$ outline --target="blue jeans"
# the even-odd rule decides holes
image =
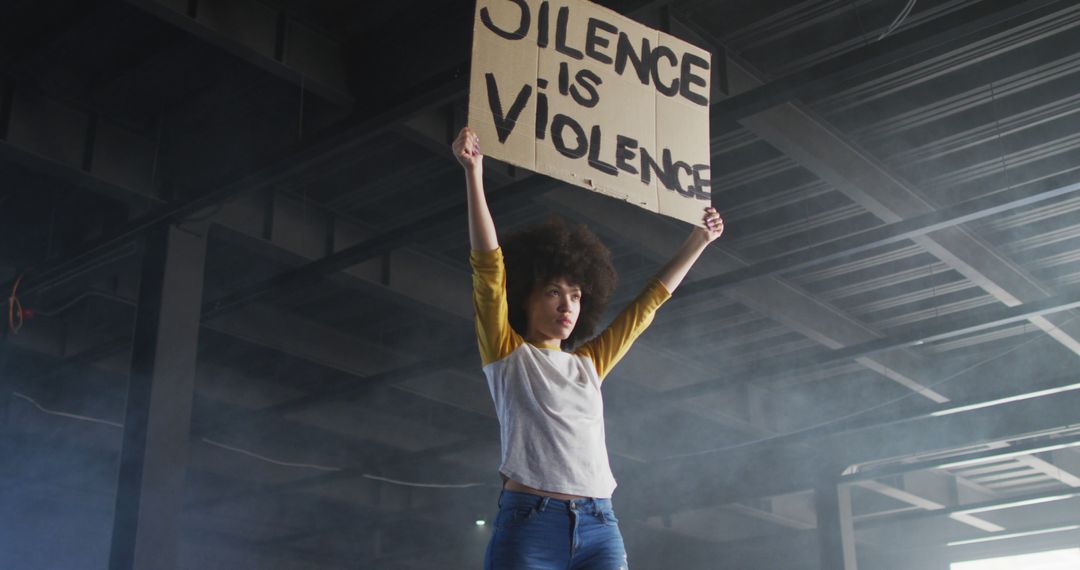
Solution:
[[[531,494],[503,490],[499,500],[499,511],[494,524],[494,531],[486,552],[484,570],[628,570],[623,540],[609,499],[579,499],[564,501]]]

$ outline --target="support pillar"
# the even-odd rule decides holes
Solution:
[[[0,428],[0,432],[6,432],[11,402],[11,394],[15,384],[14,375],[10,368],[10,356],[11,351],[10,344],[11,340],[8,334],[8,325],[5,319],[0,322]],[[6,311],[8,302],[2,302],[0,306]]]
[[[196,365],[198,336],[201,313],[206,244],[207,223],[190,226],[169,225],[152,231],[146,238],[133,338],[132,357],[109,565],[110,570],[170,569],[177,566]]]
[[[837,485],[836,479],[822,478],[815,489],[815,494],[821,570],[857,570],[850,485]]]

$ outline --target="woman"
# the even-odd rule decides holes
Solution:
[[[616,282],[608,250],[585,227],[571,228],[557,220],[524,231],[507,239],[505,262],[483,189],[483,157],[477,135],[466,126],[451,146],[454,154],[465,170],[477,335],[484,370],[500,421],[502,460],[500,470],[504,483],[493,533],[485,558],[485,569],[628,569],[623,541],[609,500],[616,485],[608,463],[600,387],[603,379],[652,320],[655,310],[669,298],[707,245],[723,233],[723,222],[713,208],[706,208],[703,228],[697,228],[650,284],[602,333],[574,349],[578,341],[590,338]]]

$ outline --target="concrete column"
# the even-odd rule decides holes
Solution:
[[[848,485],[837,485],[836,480],[822,478],[815,490],[815,497],[821,566],[821,570],[857,570],[850,488]]]
[[[195,375],[205,260],[207,223],[190,226],[169,225],[151,232],[146,238],[132,349],[132,357],[109,566],[110,570],[169,569],[177,566]]]

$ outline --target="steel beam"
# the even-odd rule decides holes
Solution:
[[[1012,210],[1063,197],[1080,190],[1080,182],[1071,182],[1044,190],[1025,187],[1015,187],[1007,191],[971,200],[915,217],[872,228],[847,236],[759,262],[722,274],[697,280],[680,287],[680,297],[716,291],[756,278],[788,273],[828,262],[849,259],[860,253],[890,244],[911,239]],[[1045,180],[1038,185],[1045,186]]]
[[[904,218],[924,217],[928,229],[933,227],[934,208],[878,163],[801,108],[787,102],[794,94],[790,84],[779,81],[764,85],[743,63],[733,61],[727,66],[733,85],[742,86],[742,93],[714,104],[714,109],[728,104],[730,109],[743,109],[731,117],[714,111],[715,129],[738,118],[747,129],[776,147],[888,224],[881,234],[868,233],[864,236],[874,240],[902,227]],[[916,233],[910,237],[976,284],[1009,305],[1044,297],[1050,293],[1020,268],[1006,260],[969,233],[953,224],[947,224],[930,234]],[[1028,2],[1014,7],[1006,2],[1005,10],[972,25],[985,26],[979,33],[1002,33],[1000,27],[1017,17],[1042,17],[1045,10],[1054,11],[1070,7],[1068,2]],[[1032,316],[1031,321],[1073,352],[1080,353],[1080,325],[1066,316]],[[913,379],[911,374],[898,373],[895,367],[867,360],[869,367],[932,400],[943,402],[946,398]],[[954,40],[961,34],[951,25],[935,32],[925,25],[889,39],[894,43],[931,31],[939,42],[943,39]],[[768,276],[783,263],[746,271],[745,278],[757,271]],[[682,22],[691,30],[715,44],[715,39],[694,24]],[[814,338],[815,328],[802,328],[796,323],[786,323]],[[752,300],[746,303],[769,314],[770,304],[755,304]],[[782,321],[789,316],[778,310],[770,315]],[[813,81],[813,76],[792,79],[796,85],[801,81]],[[837,254],[826,244],[824,253]],[[842,65],[831,70],[841,71],[847,67]],[[899,354],[883,357],[895,359]]]
[[[777,359],[764,363],[748,363],[725,371],[726,381],[700,383],[667,391],[663,394],[664,399],[682,399],[712,392],[740,383],[748,381],[748,375],[752,373],[758,377],[786,374],[801,368],[845,360],[859,360],[873,358],[880,354],[908,347],[942,340],[1008,324],[1033,319],[1080,308],[1080,287],[1072,287],[1053,297],[1017,306],[990,305],[960,316],[948,316],[935,319],[920,330],[896,336],[872,340],[807,357],[793,357]]]
[[[765,510],[753,507],[740,503],[734,503],[725,507],[728,510],[789,529],[800,530],[811,530],[817,528],[816,522],[808,522],[808,521],[778,513],[773,510]]]
[[[1045,460],[1033,455],[1024,455],[1016,458],[1017,462],[1028,466],[1060,482],[1065,485],[1076,488],[1080,488],[1080,478],[1067,470]]]
[[[96,118],[95,114],[68,104],[11,80],[3,80],[0,84],[0,160],[18,164],[27,169],[116,201],[126,206],[135,214],[163,204],[162,200],[154,194],[151,181],[156,143],[145,139],[133,131]],[[114,158],[123,156],[123,165]]]
[[[946,505],[937,502],[920,496],[914,493],[885,484],[875,480],[863,480],[853,484],[874,492],[925,510],[936,511],[945,509]],[[950,516],[955,520],[986,532],[1000,532],[1006,528],[966,513],[954,513]]]
[[[288,16],[284,11],[275,9],[265,3],[236,0],[213,1],[203,0],[174,1],[170,0],[125,0],[131,5],[194,36],[290,82],[297,84],[344,109],[351,110],[355,102],[347,84],[347,67],[342,49],[338,41]]]
[[[171,568],[177,565],[196,364],[199,324],[199,313],[191,308],[201,306],[205,260],[207,225],[191,227],[165,226],[147,238],[134,334],[134,341],[109,564],[112,570]]]
[[[240,339],[332,369],[362,377],[385,370],[402,362],[409,363],[416,361],[417,356],[359,340],[355,337],[323,324],[295,316],[265,305],[255,304],[226,315],[204,321],[203,327],[233,338]]]
[[[789,103],[743,119],[742,124],[886,223],[896,223],[904,219],[932,213],[935,208],[903,181],[870,156],[809,112]],[[1006,305],[1013,305],[1046,297],[1050,292],[1021,268],[1007,260],[965,229],[954,226],[916,237],[914,241]],[[1080,325],[1058,318],[1042,318],[1035,316],[1030,321],[1074,352],[1080,355]],[[745,65],[734,62],[728,69],[741,83],[761,83]]]
[[[1054,489],[1045,491],[960,505],[953,506],[937,510],[921,510],[909,511],[877,517],[863,521],[857,521],[857,527],[875,527],[897,522],[915,520],[933,517],[946,516],[953,517],[958,514],[984,513],[1061,500],[1075,499],[1080,496],[1080,491],[1070,491],[1058,489]]]
[[[256,283],[207,302],[203,310],[204,318],[213,318],[235,309],[271,291],[308,286],[318,282],[326,277],[397,249],[411,237],[424,230],[447,224],[448,220],[458,223],[465,211],[465,203],[463,195],[456,195],[447,205],[424,217],[404,224],[299,267],[285,271],[261,282]],[[495,210],[518,204],[531,193],[542,192],[556,185],[555,181],[538,177],[530,177],[500,190],[489,198],[489,205]]]
[[[804,69],[736,94],[728,99],[714,103],[711,118],[713,133],[722,132],[722,127],[800,98],[820,96],[834,93],[845,83],[870,81],[875,76],[924,61],[988,37],[1005,33],[1019,24],[1040,19],[1072,6],[1072,2],[1065,0],[1031,0],[1020,2],[1013,0],[987,0],[936,18],[930,22],[909,28]],[[682,16],[683,23],[707,39],[712,35],[691,22],[688,18]]]
[[[622,481],[624,489],[641,489],[634,504],[624,506],[624,515],[632,517],[643,517],[674,512],[684,508],[723,504],[754,497],[774,496],[814,488],[821,479],[816,467],[824,447],[834,451],[836,465],[856,465],[991,442],[1015,439],[1032,433],[1049,433],[1076,422],[1076,409],[1080,409],[1080,390],[942,416],[923,416],[904,422],[904,437],[895,437],[898,424],[894,422],[826,436],[816,434],[809,438],[783,438],[751,445],[723,448],[690,456],[669,458],[643,466]],[[1049,436],[1027,443],[1011,443],[1009,447],[976,454],[863,469],[840,480],[845,483],[943,466],[961,459],[1001,456],[1006,453],[1038,450],[1054,444],[1067,444],[1077,438],[1055,438]],[[658,488],[669,490],[658,497],[643,490]]]
[[[86,266],[95,263],[116,249],[156,227],[189,217],[213,207],[236,195],[271,186],[293,178],[305,176],[354,152],[356,148],[375,139],[419,111],[441,105],[460,95],[465,83],[462,78],[442,78],[433,88],[419,91],[419,95],[375,114],[349,119],[310,137],[265,161],[259,169],[224,184],[188,202],[162,205],[130,221],[122,227],[88,244],[79,252],[69,257],[39,268],[34,278],[25,284],[24,296],[29,297],[69,280]],[[95,191],[103,191],[96,186],[107,187],[107,192],[129,192],[126,188],[107,184],[95,178],[89,180]],[[35,160],[41,159],[21,148],[9,148],[0,143],[0,150],[18,151],[17,157]],[[9,282],[3,285],[9,289],[13,283]],[[76,177],[79,182],[88,180]]]

